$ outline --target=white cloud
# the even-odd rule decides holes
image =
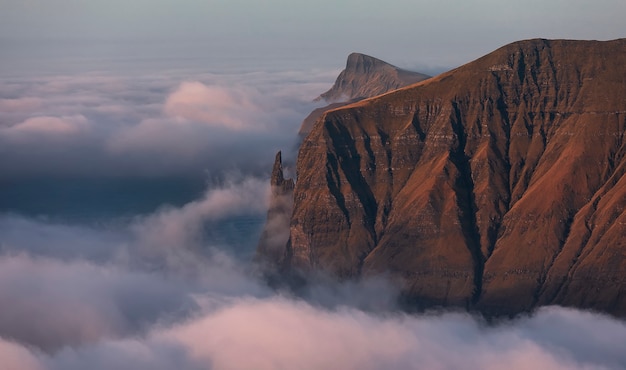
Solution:
[[[524,333],[529,322],[525,321],[514,322],[504,330],[498,327],[485,329],[480,322],[465,314],[449,314],[426,316],[410,316],[399,314],[379,316],[348,308],[342,308],[332,311],[316,308],[304,302],[292,301],[284,298],[258,299],[242,299],[190,322],[164,332],[165,338],[174,338],[190,350],[193,357],[218,369],[373,369],[527,369],[531,368],[552,369],[581,369],[601,365],[616,365],[615,357],[602,359],[597,362],[576,363],[573,351],[579,349],[561,346],[562,337],[542,344],[540,339]],[[608,354],[618,347],[625,330],[623,323],[605,334],[615,341],[609,348],[588,342],[584,357],[597,351]],[[567,309],[547,308],[537,314],[539,321],[546,315],[562,316],[573,315]],[[578,328],[584,315],[574,312],[572,319],[560,323]],[[585,320],[601,322],[603,318],[589,315]],[[618,361],[626,361],[626,355],[617,355]],[[556,333],[561,328],[557,325],[549,325]]]
[[[267,181],[252,177],[244,178],[235,177],[218,186],[208,188],[202,197],[179,208],[169,207],[164,208],[146,217],[136,219],[130,227],[136,238],[138,245],[146,256],[157,256],[161,260],[165,260],[170,266],[190,269],[196,265],[197,255],[188,252],[200,250],[206,242],[203,237],[205,223],[236,216],[255,214],[262,215],[266,212],[267,208],[269,192],[269,185]]]
[[[0,359],[2,359],[2,366],[3,370],[44,370],[44,368],[35,356],[25,347],[9,341],[3,340],[0,336]]]
[[[144,153],[157,154],[166,161],[173,159],[176,163],[182,159],[189,159],[210,148],[206,148],[209,132],[193,125],[176,125],[170,120],[158,118],[142,120],[139,124],[122,128],[113,134],[106,144],[108,150],[113,154],[123,156],[129,154]]]
[[[137,124],[124,126],[115,131],[107,140],[105,146],[110,155],[115,158],[124,158],[127,163],[134,160],[144,164],[142,171],[157,166],[164,171],[172,171],[168,168],[184,168],[190,166],[196,168],[200,165],[210,169],[244,168],[248,169],[262,163],[271,166],[271,160],[278,149],[293,146],[302,115],[297,112],[303,105],[302,101],[290,100],[279,91],[272,91],[264,96],[255,89],[242,87],[226,88],[215,85],[208,85],[198,82],[185,82],[165,100],[162,116],[144,119]]]
[[[30,118],[22,122],[3,130],[12,135],[25,135],[29,134],[40,135],[70,135],[79,133],[88,130],[89,124],[86,118],[81,115],[77,115],[73,116],[56,117],[44,116]]]
[[[40,108],[43,102],[42,99],[33,97],[20,97],[22,98],[10,99],[0,99],[0,112],[5,112],[3,113],[11,112],[32,111]]]
[[[83,227],[51,224],[44,221],[12,221],[0,217],[0,231],[9,228],[21,229],[6,237],[0,232],[0,352],[11,366],[27,370],[130,369],[308,369],[331,368],[354,369],[548,369],[609,369],[625,367],[626,323],[610,317],[566,308],[546,307],[532,315],[490,324],[469,314],[437,312],[411,315],[399,312],[392,304],[394,291],[383,280],[340,283],[330,280],[312,288],[300,298],[273,293],[245,271],[248,267],[222,253],[207,251],[210,242],[198,242],[202,222],[253,212],[262,212],[268,185],[253,178],[240,178],[208,191],[202,198],[183,207],[164,209],[150,216],[110,225],[106,234]],[[54,252],[63,243],[74,244],[69,250],[103,250],[102,239],[114,250],[108,257],[92,257],[88,251],[68,259],[67,248]]]
[[[276,151],[294,145],[300,122],[313,107],[311,100],[320,92],[320,78],[330,80],[330,73],[313,70],[299,70],[283,72],[248,69],[243,72],[236,69],[225,73],[207,73],[203,69],[184,69],[120,74],[99,72],[88,72],[69,75],[32,75],[0,80],[0,169],[6,176],[39,175],[46,173],[99,176],[119,175],[136,176],[199,175],[207,168],[217,172],[236,168],[248,171],[259,166],[269,166]]]
[[[65,262],[55,259],[39,257],[35,258],[22,254],[1,256],[0,261],[0,337],[8,338],[50,351],[67,346],[83,345],[96,342],[104,338],[118,338],[124,335],[132,335],[165,314],[172,315],[178,311],[184,312],[193,303],[187,295],[192,288],[182,289],[182,283],[157,275],[139,271],[133,272],[116,266],[98,265],[84,261]]]
[[[4,348],[18,364],[27,364],[33,369],[147,369],[160,368],[229,370],[234,369],[361,369],[365,370],[394,369],[532,369],[560,370],[571,369],[610,369],[626,367],[626,355],[621,351],[626,330],[624,323],[605,317],[557,307],[544,308],[531,318],[512,321],[501,326],[490,327],[469,315],[449,313],[411,316],[398,313],[378,316],[347,307],[331,310],[317,308],[305,302],[278,297],[260,299],[250,297],[233,299],[209,298],[206,307],[192,318],[169,327],[157,327],[146,336],[120,339],[106,339],[92,345],[70,347],[58,352],[44,355],[0,340],[0,350]],[[582,334],[570,339],[563,331],[580,331],[595,325],[600,326],[595,330],[607,339],[599,343],[589,340]],[[545,326],[542,330],[536,330],[539,323]],[[543,335],[549,330],[553,335]]]
[[[239,86],[227,88],[219,85],[206,85],[197,81],[181,83],[175,91],[168,95],[163,104],[163,116],[144,119],[138,124],[122,128],[112,136],[108,143],[108,148],[115,154],[145,152],[154,152],[165,153],[169,158],[190,159],[200,153],[209,153],[217,147],[222,146],[224,142],[233,142],[244,139],[248,140],[251,133],[268,135],[267,129],[276,126],[275,120],[279,119],[281,112],[271,112],[272,99],[265,98],[265,107],[259,93],[253,89]]]
[[[240,87],[236,89],[213,85],[207,85],[193,80],[192,82],[183,82],[173,93],[169,95],[164,105],[164,112],[169,116],[177,119],[177,122],[194,122],[237,131],[244,130],[256,130],[263,129],[264,119],[265,112],[252,100],[258,97],[254,91]]]

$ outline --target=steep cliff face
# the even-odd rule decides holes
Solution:
[[[301,136],[308,134],[316,121],[326,110],[338,108],[364,99],[372,97],[430,78],[430,76],[421,73],[404,70],[376,58],[360,53],[351,53],[348,57],[345,69],[340,73],[331,89],[319,96],[316,100],[323,100],[329,102],[327,106],[316,109],[304,119],[299,132]]]
[[[418,84],[325,113],[302,143],[298,157],[293,216],[290,225],[290,241],[281,254],[293,269],[328,269],[342,278],[384,272],[403,285],[407,297],[425,305],[460,305],[498,314],[524,311],[541,304],[559,304],[591,308],[626,315],[626,152],[624,137],[626,122],[626,39],[606,42],[529,40],[511,44],[457,69]]]

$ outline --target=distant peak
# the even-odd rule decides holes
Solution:
[[[423,74],[402,70],[386,62],[371,56],[357,52],[353,52],[348,56],[345,69],[341,72],[332,88],[320,96],[318,99],[323,99],[329,102],[352,101],[375,96],[428,78],[429,76]]]
[[[348,61],[357,59],[362,58],[363,58],[378,59],[373,57],[362,53],[357,52],[353,52],[348,55]]]
[[[348,56],[347,63],[348,65],[356,63],[366,62],[371,63],[378,63],[386,65],[390,64],[385,62],[380,59],[365,54],[354,52]]]
[[[365,54],[357,53],[351,53],[348,57],[346,65],[346,71],[350,71],[360,73],[369,73],[377,69],[386,67],[389,68],[397,68],[390,64],[383,61],[374,57]]]

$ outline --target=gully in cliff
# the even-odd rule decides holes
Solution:
[[[552,304],[593,309],[621,316],[626,314],[626,121],[626,39],[602,42],[536,39],[513,43],[454,70],[391,92],[323,112],[302,141],[297,161],[298,182],[293,189],[293,207],[284,246],[275,255],[259,249],[260,254],[294,270],[324,270],[344,279],[384,273],[400,286],[407,300],[421,306],[460,306],[490,314],[513,314]]]

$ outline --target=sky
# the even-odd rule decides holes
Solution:
[[[268,287],[252,260],[266,215],[270,191],[269,176],[276,151],[282,150],[286,174],[293,177],[300,122],[321,103],[312,100],[331,86],[351,51],[364,52],[412,70],[435,74],[467,62],[512,41],[536,37],[555,38],[610,39],[626,36],[624,0],[474,1],[332,1],[299,2],[283,0],[0,0],[0,355],[2,370],[143,369],[424,369],[607,369],[626,368],[626,322],[603,314],[560,307],[544,307],[535,313],[489,323],[482,317],[452,310],[407,314],[397,306],[399,290],[383,276],[340,282],[321,273],[310,277],[309,285],[296,292]],[[277,222],[273,230],[278,240],[288,235],[285,223]]]
[[[465,63],[509,42],[531,38],[612,39],[626,36],[626,26],[620,16],[626,12],[626,3],[620,0],[600,0],[591,2],[583,0],[525,0],[521,1],[479,0],[468,1],[450,0],[433,1],[417,0],[364,1],[352,0],[333,1],[241,0],[131,0],[0,0],[0,35],[4,43],[28,49],[19,52],[36,54],[49,46],[62,50],[77,46],[96,55],[124,53],[140,50],[147,54],[161,51],[174,53],[184,51],[189,54],[219,53],[242,58],[253,56],[259,58],[277,54],[282,58],[314,57],[321,66],[339,62],[351,51],[369,53],[403,66],[418,66],[424,68],[450,68]],[[54,43],[65,42],[63,48]]]

